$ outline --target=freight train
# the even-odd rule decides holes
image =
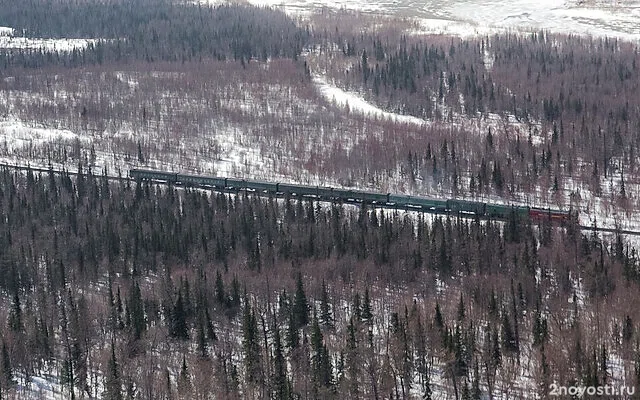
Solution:
[[[354,203],[364,203],[378,206],[402,208],[438,214],[451,214],[475,216],[498,219],[506,219],[515,213],[519,216],[528,216],[533,220],[540,220],[547,219],[553,221],[562,222],[568,220],[571,216],[570,211],[538,208],[525,206],[507,205],[452,199],[444,200],[408,195],[372,192],[348,189],[342,189],[330,187],[312,186],[232,178],[191,175],[140,169],[131,169],[128,174],[132,179],[141,180],[161,181],[178,185],[232,191],[244,191],[255,192],[259,194],[279,194],[328,201],[340,201]]]

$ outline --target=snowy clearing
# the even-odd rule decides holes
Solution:
[[[27,125],[19,119],[11,117],[0,120],[0,145],[6,151],[11,151],[20,148],[43,144],[48,142],[63,141],[69,141],[78,139],[77,135],[68,130],[32,127]]]
[[[90,43],[96,43],[98,39],[61,39],[39,38],[34,38],[16,37],[0,34],[0,49],[32,49],[53,51],[62,52],[69,52],[78,49],[86,48]]]
[[[15,30],[13,28],[7,27],[1,27],[0,25],[0,36],[11,36],[13,35]]]
[[[86,48],[90,44],[95,44],[99,39],[70,39],[64,38],[60,39],[46,38],[30,38],[19,36],[15,36],[16,32],[14,28],[8,27],[0,27],[0,49],[31,49],[64,52],[69,52],[78,49]]]
[[[507,31],[534,31],[542,29],[558,33],[604,36],[613,36],[632,41],[640,41],[640,0],[618,1],[588,0],[584,1],[572,0],[515,0],[508,2],[497,0],[430,0],[418,3],[411,0],[377,0],[364,2],[352,0],[331,1],[327,0],[298,0],[285,2],[281,0],[247,0],[251,5],[276,7],[293,16],[302,16],[325,9],[344,10],[404,18],[414,18],[417,26],[411,33],[444,34],[466,37],[477,35],[485,35]],[[213,4],[221,4],[234,1],[216,0],[195,0],[196,3]]]
[[[430,122],[416,117],[387,112],[371,104],[362,98],[356,93],[345,91],[327,82],[326,78],[320,75],[314,75],[313,81],[324,98],[331,103],[341,107],[347,108],[349,112],[353,112],[373,118],[379,119],[390,120],[399,123],[416,124],[414,125],[422,126]]]

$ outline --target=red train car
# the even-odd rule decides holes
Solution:
[[[551,221],[564,222],[569,220],[571,214],[567,211],[562,211],[558,210],[537,208],[533,207],[529,209],[529,215],[532,220],[539,220],[550,219]]]

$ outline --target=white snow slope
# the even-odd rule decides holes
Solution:
[[[347,0],[247,0],[252,4],[262,6],[271,6],[280,8],[291,15],[303,15],[325,8],[340,9],[400,17],[416,18],[418,24],[417,33],[442,33],[462,36],[491,34],[497,31],[513,30],[532,31],[543,29],[559,33],[588,34],[599,36],[614,36],[635,41],[640,40],[640,0],[513,0],[509,1],[497,0],[371,0],[367,1]],[[219,4],[227,0],[193,0],[200,3]]]

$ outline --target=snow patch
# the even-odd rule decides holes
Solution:
[[[326,78],[320,75],[314,75],[313,80],[314,83],[323,97],[330,102],[340,107],[346,107],[352,112],[377,119],[390,120],[396,122],[416,125],[421,126],[428,125],[429,121],[412,116],[398,114],[385,111],[381,109],[361,98],[359,94],[352,92],[348,92],[329,83]]]
[[[85,48],[91,44],[97,43],[99,39],[71,39],[65,38],[61,39],[45,38],[32,38],[13,36],[15,32],[14,28],[0,27],[0,49],[30,49],[60,52],[70,52],[74,50]]]
[[[55,129],[49,128],[37,128],[26,125],[21,120],[10,117],[10,118],[0,120],[0,147],[6,151],[10,151],[32,145],[40,145],[48,142],[63,141],[70,141],[80,138],[75,134],[68,130]]]
[[[15,31],[13,28],[7,27],[0,27],[0,36],[13,36]]]

